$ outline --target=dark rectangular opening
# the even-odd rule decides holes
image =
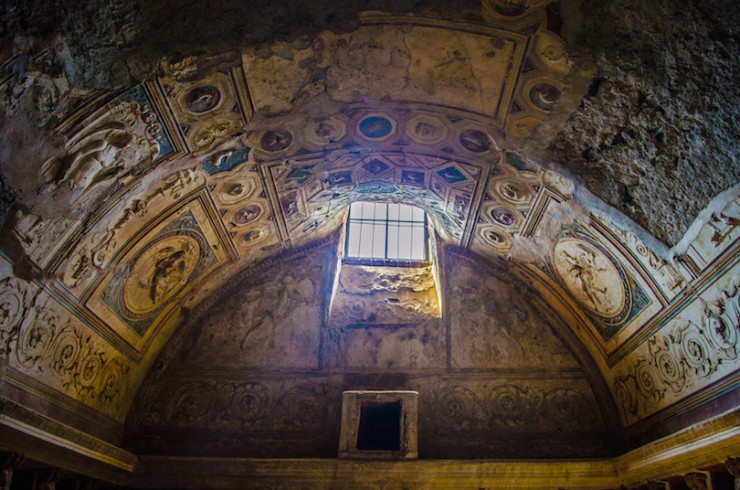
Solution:
[[[374,403],[361,406],[360,420],[357,441],[357,449],[362,450],[373,450],[396,451],[400,450],[400,431],[401,401],[389,403]]]

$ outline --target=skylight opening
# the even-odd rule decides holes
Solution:
[[[408,205],[400,204],[357,202],[351,205],[348,219],[345,258],[358,263],[379,263],[383,265],[414,265],[428,262],[427,231],[427,219],[424,210]]]

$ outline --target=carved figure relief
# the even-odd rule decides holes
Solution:
[[[117,259],[119,265],[112,268],[102,283],[96,287],[90,300],[86,303],[89,308],[115,328],[117,332],[134,345],[139,342],[152,324],[176,297],[189,285],[207,271],[227,258],[222,247],[215,248],[212,244],[220,244],[198,200],[185,204],[177,214],[161,225],[156,232],[141,240],[139,245]]]
[[[190,365],[258,367],[279,365],[285,368],[315,368],[318,362],[319,326],[321,313],[319,305],[320,283],[322,275],[321,254],[313,253],[302,260],[273,264],[269,271],[247,279],[236,290],[238,294],[228,293],[206,313],[199,323],[197,334],[193,334],[177,359]],[[212,357],[214,348],[221,352],[216,360]]]
[[[589,316],[604,342],[608,342],[625,328],[634,319],[648,308],[658,308],[640,285],[620,261],[599,241],[585,228],[575,223],[563,227],[560,237],[554,245],[547,259],[549,269],[545,268],[583,309],[585,313]]]
[[[184,169],[163,178],[159,184],[145,193],[132,198],[126,207],[111,219],[104,232],[96,233],[89,233],[76,248],[67,262],[61,274],[63,283],[76,294],[80,295],[96,276],[107,267],[115,253],[144,220],[148,216],[156,215],[163,208],[187,194],[195,191],[206,183],[204,174],[192,169]]]
[[[46,266],[63,246],[66,240],[73,234],[80,223],[76,220],[64,216],[55,218],[43,219],[38,216],[18,210],[16,214],[16,219],[13,232],[19,240],[24,250],[32,261],[42,268]]]
[[[196,237],[185,234],[178,234],[161,238],[145,249],[136,259],[123,285],[123,292],[124,304],[128,310],[138,315],[145,314],[154,310],[160,306],[187,284],[198,263],[201,253],[201,244]]]
[[[0,84],[0,105],[11,118],[15,116],[24,97],[30,97],[35,107],[41,114],[38,120],[39,127],[50,127],[60,122],[70,113],[88,99],[93,98],[98,92],[92,89],[85,89],[78,87],[71,87],[67,78],[54,50],[50,49],[35,53],[25,53],[15,56],[4,65],[4,74],[8,75]]]
[[[212,85],[203,85],[191,89],[185,96],[184,101],[187,108],[190,112],[198,114],[210,111],[217,106],[221,99],[221,93],[218,88]]]
[[[628,291],[625,285],[624,274],[607,254],[591,242],[574,238],[562,238],[554,247],[552,257],[553,266],[568,290],[576,299],[580,303],[592,312],[606,318],[613,318],[621,314],[628,299]]]
[[[246,327],[239,343],[240,347],[244,350],[245,345],[250,339],[250,334],[257,330],[264,329],[274,331],[276,327],[284,322],[295,310],[299,304],[309,302],[314,296],[314,286],[310,278],[295,279],[292,275],[288,274],[282,277],[276,285],[268,284],[266,289],[252,289],[247,297],[248,305],[245,320]]]
[[[67,145],[67,154],[63,159],[53,158],[47,161],[42,169],[44,179],[48,184],[69,187],[75,196],[96,185],[121,176],[143,161],[150,160],[159,155],[160,147],[158,141],[139,129],[142,114],[141,107],[133,100],[121,100],[84,130],[77,134]]]
[[[725,198],[725,202],[718,203],[722,208],[711,215],[701,227],[697,235],[691,242],[676,250],[677,258],[693,277],[697,277],[711,264],[728,252],[734,251],[733,247],[740,235],[740,226],[737,226],[740,221],[740,199],[736,192]]]

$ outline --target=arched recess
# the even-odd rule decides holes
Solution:
[[[424,458],[506,458],[597,457],[617,454],[623,450],[619,422],[609,389],[590,354],[570,328],[539,295],[512,272],[517,266],[505,261],[484,259],[457,246],[440,246],[441,296],[446,306],[443,318],[401,322],[328,324],[327,317],[338,244],[338,234],[237,273],[222,291],[194,310],[169,343],[146,378],[127,419],[125,446],[137,453],[180,456],[335,457],[337,449],[341,392],[352,389],[414,389],[420,392],[420,456]],[[396,276],[389,273],[377,288],[391,290],[405,275],[401,269]]]

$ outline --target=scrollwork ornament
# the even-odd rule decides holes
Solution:
[[[633,249],[640,258],[642,263],[654,271],[658,277],[662,279],[669,291],[676,291],[682,288],[685,284],[685,280],[672,264],[661,258],[644,243],[635,233],[623,231],[618,228],[614,227],[613,230],[619,239],[626,245]]]
[[[548,420],[562,426],[571,428],[579,425],[586,413],[586,402],[582,394],[572,389],[560,388],[549,391],[545,394],[543,407],[545,415]]]
[[[659,401],[663,396],[663,391],[658,386],[656,381],[655,370],[649,361],[645,359],[639,359],[636,364],[635,369],[635,378],[638,390],[642,396],[650,402],[655,403]]]
[[[170,407],[168,419],[173,423],[182,425],[186,425],[207,418],[213,404],[213,390],[211,386],[201,382],[186,382],[175,390],[170,399]]]
[[[659,350],[654,353],[654,359],[657,371],[663,381],[673,393],[679,393],[684,389],[686,382],[685,372],[683,366],[669,350],[667,347]]]
[[[252,425],[267,414],[268,404],[267,387],[259,383],[250,383],[241,383],[233,388],[229,409],[227,412],[232,419],[240,421],[243,427]]]
[[[100,375],[99,392],[99,397],[102,401],[111,402],[118,398],[121,394],[124,377],[128,370],[118,359],[114,359],[106,363]]]
[[[720,299],[716,301],[708,303],[704,301],[703,321],[703,325],[708,334],[709,339],[721,350],[726,358],[731,359],[737,359],[737,354],[736,347],[738,338],[737,327],[737,317],[734,325],[732,319],[727,316],[725,300]]]
[[[701,377],[705,377],[712,373],[717,368],[712,363],[710,355],[710,347],[706,339],[701,333],[696,325],[687,321],[679,323],[676,328],[674,335],[680,347],[682,359],[695,374]]]
[[[78,372],[75,377],[75,381],[78,386],[78,392],[84,395],[88,395],[93,391],[96,381],[104,363],[101,353],[95,352],[97,353],[90,353],[82,359]]]
[[[67,326],[58,333],[54,341],[53,349],[54,355],[53,369],[61,375],[71,374],[76,369],[78,361],[81,355],[82,348],[80,338],[71,327]]]
[[[18,337],[20,326],[25,316],[27,309],[27,288],[25,283],[15,278],[6,278],[0,282],[0,359],[6,357],[11,351],[10,344]]]
[[[525,426],[532,421],[542,400],[542,393],[534,393],[527,389],[512,385],[504,385],[494,389],[489,398],[489,402],[490,414],[494,423],[504,425],[511,428],[521,427]]]
[[[24,367],[29,368],[48,356],[50,351],[54,334],[60,329],[60,320],[58,316],[52,312],[42,309],[37,314],[35,320],[21,330],[17,344],[16,355],[18,362]]]
[[[480,402],[476,395],[470,390],[461,386],[456,386],[445,391],[438,400],[441,409],[441,413],[456,430],[467,429],[480,424]]]
[[[615,382],[614,389],[618,403],[622,413],[626,416],[636,416],[638,411],[638,403],[636,382],[633,376],[629,376],[625,377],[618,377]]]
[[[279,422],[284,429],[312,430],[320,428],[325,421],[326,415],[323,403],[321,401],[321,394],[312,387],[308,386],[299,386],[290,390],[281,397],[276,403],[276,407],[279,411]]]

